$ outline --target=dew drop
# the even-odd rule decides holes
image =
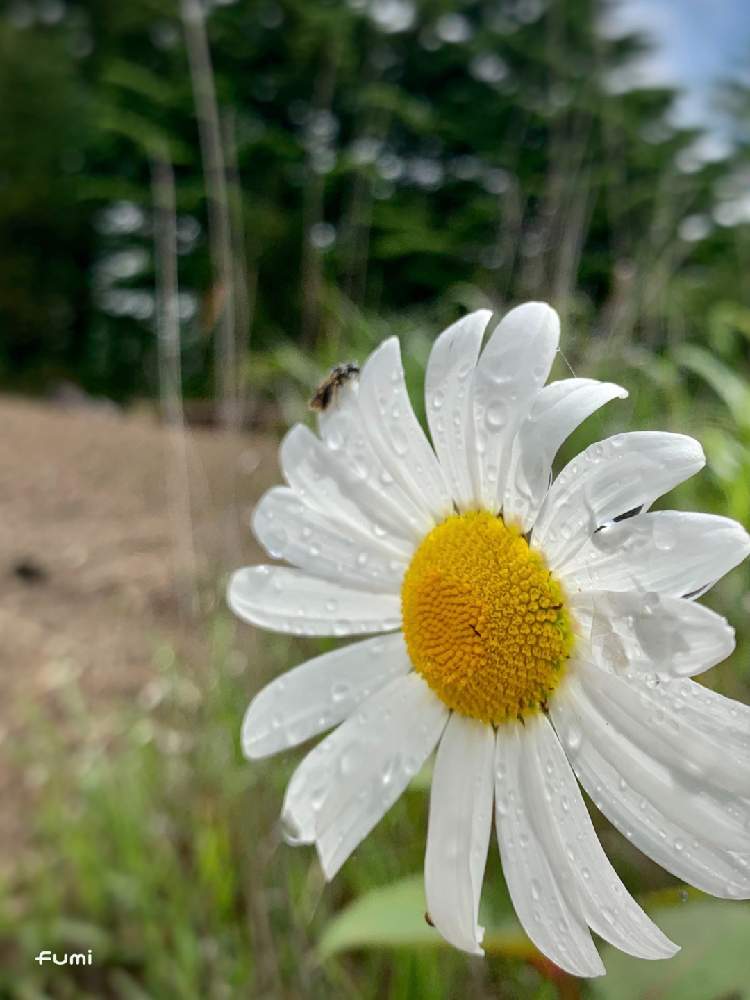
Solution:
[[[674,528],[661,518],[657,518],[654,522],[653,533],[653,541],[655,548],[660,551],[665,552],[673,550],[677,543],[677,535]]]
[[[504,403],[497,402],[490,405],[487,409],[485,415],[485,419],[487,427],[492,430],[496,430],[504,426],[507,420],[507,409]]]
[[[400,427],[396,426],[391,428],[391,437],[393,448],[396,454],[403,457],[408,451],[408,443],[405,432]]]
[[[330,431],[326,438],[326,444],[330,451],[339,451],[343,445],[343,439],[341,433],[336,429]]]
[[[311,796],[310,801],[313,811],[318,812],[321,810],[327,796],[327,790],[325,785],[319,785],[313,792]]]
[[[283,840],[290,846],[297,846],[305,842],[305,838],[302,836],[302,832],[294,819],[286,813],[281,816],[281,835]]]
[[[279,527],[273,530],[269,535],[267,539],[267,547],[269,552],[273,557],[277,558],[281,557],[288,540],[287,532],[283,528]]]
[[[390,786],[398,769],[399,763],[399,758],[398,755],[385,762],[386,763],[381,773],[381,781],[383,786],[386,787]]]
[[[565,743],[568,749],[575,752],[580,748],[582,742],[582,738],[580,730],[577,727],[569,726],[565,735]]]
[[[350,775],[354,771],[357,761],[357,756],[355,751],[349,749],[342,754],[339,763],[339,769],[342,776]]]
[[[337,682],[332,685],[331,692],[331,697],[334,703],[339,703],[345,699],[350,693],[351,689],[350,685],[344,682]]]

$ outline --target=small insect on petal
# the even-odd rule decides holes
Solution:
[[[319,385],[309,402],[309,408],[314,411],[325,412],[334,403],[341,388],[359,376],[360,368],[356,362],[346,362],[334,366],[326,377]]]

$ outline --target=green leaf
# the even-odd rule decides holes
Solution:
[[[425,910],[423,878],[420,874],[403,878],[385,887],[374,889],[357,899],[334,918],[326,927],[319,943],[320,958],[326,958],[338,952],[359,947],[382,947],[431,945],[438,944],[440,939],[436,931],[428,925],[424,916]]]
[[[611,946],[604,946],[602,957],[608,973],[605,977],[591,982],[592,995],[599,1000],[631,1000],[635,997],[651,1000],[717,1000],[730,997],[734,1000],[749,1000],[750,984],[748,980],[748,944],[750,940],[750,906],[742,903],[702,900],[688,902],[680,908],[660,908],[650,911],[650,915],[671,939],[683,948],[674,958],[663,961],[645,961],[629,957]]]
[[[430,947],[448,947],[438,932],[426,921],[423,878],[420,874],[405,877],[387,886],[374,889],[357,899],[329,922],[320,939],[318,951],[322,960],[339,952],[359,948]],[[486,952],[527,959],[538,955],[512,914],[508,912],[491,921],[480,917],[485,926],[484,948]]]
[[[745,429],[750,428],[750,384],[726,365],[706,350],[694,346],[685,346],[676,353],[677,361],[704,379],[724,402],[736,423]]]
[[[431,789],[433,773],[433,762],[430,760],[422,767],[412,779],[408,787],[411,791],[427,792]]]

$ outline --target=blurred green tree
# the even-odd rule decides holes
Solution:
[[[638,86],[628,69],[646,45],[638,35],[612,38],[600,29],[606,0],[470,0],[450,4],[436,0],[252,0],[239,4],[208,4],[207,20],[226,155],[238,277],[247,294],[238,315],[237,343],[244,351],[251,327],[259,351],[294,341],[321,350],[351,318],[350,306],[386,316],[416,307],[438,324],[473,302],[543,297],[612,338],[638,339],[651,346],[703,336],[717,288],[742,305],[738,226],[717,227],[712,214],[746,155],[739,126],[737,150],[710,163],[699,155],[700,133],[673,124],[674,91]],[[0,265],[0,371],[6,385],[43,384],[64,375],[121,400],[155,391],[149,161],[156,148],[167,150],[176,170],[186,391],[199,396],[211,393],[211,342],[225,295],[212,274],[198,133],[179,4],[143,0],[115,7],[100,0],[72,0],[52,16],[18,3],[0,19]],[[737,120],[743,104],[736,91],[727,112]]]

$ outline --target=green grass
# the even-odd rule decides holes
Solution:
[[[309,655],[314,643],[269,638],[263,668],[249,667],[233,647],[237,634],[228,619],[213,622],[214,656],[199,677],[189,677],[167,648],[157,652],[157,678],[149,687],[150,696],[121,713],[119,737],[108,750],[68,749],[58,735],[64,727],[38,715],[27,741],[27,752],[50,777],[38,807],[30,846],[3,892],[0,904],[0,996],[12,998],[121,998],[330,997],[458,997],[468,977],[477,996],[547,996],[544,978],[531,968],[494,958],[485,965],[445,949],[362,952],[320,960],[316,947],[330,916],[371,888],[422,870],[427,799],[421,788],[407,793],[329,887],[325,885],[312,849],[288,847],[280,838],[278,816],[286,782],[300,753],[253,765],[240,759],[238,739],[241,717],[248,698],[269,675]],[[92,967],[39,967],[32,958],[44,948],[62,953],[94,950]],[[67,711],[72,722],[83,726],[97,709],[82,702],[78,692],[68,692]],[[489,891],[503,895],[499,864],[492,859]],[[149,699],[159,705],[146,711]]]

